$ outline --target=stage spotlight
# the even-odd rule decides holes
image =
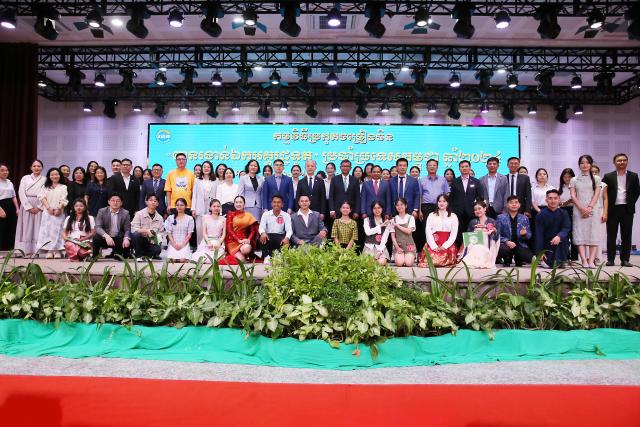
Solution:
[[[635,2],[627,11],[624,16],[628,23],[627,32],[629,40],[640,40],[640,2]]]
[[[279,85],[281,81],[281,78],[279,74],[275,69],[271,74],[269,78],[271,85]]]
[[[37,83],[38,87],[43,88],[47,87],[47,83],[46,74],[47,73],[43,72],[39,74]]]
[[[415,114],[413,111],[413,106],[411,102],[405,102],[402,109],[400,113],[402,117],[408,120],[412,120],[415,116]]]
[[[187,66],[186,67],[182,67],[180,72],[184,77],[182,84],[182,87],[186,95],[192,95],[196,93],[196,88],[194,82],[194,78],[198,78],[198,73],[193,67]]]
[[[369,18],[364,28],[370,36],[377,38],[381,38],[384,34],[386,30],[385,26],[382,24],[381,19],[385,13],[385,1],[367,1],[365,8],[365,17]]]
[[[242,16],[244,24],[248,26],[255,26],[257,22],[257,12],[252,8],[248,8],[243,12]]]
[[[335,6],[335,7],[331,9],[327,16],[327,22],[330,27],[338,27],[341,25],[341,21],[342,17],[339,10],[337,6]]]
[[[601,10],[594,8],[587,15],[587,22],[588,26],[592,29],[597,29],[601,28],[605,21],[605,17]]]
[[[249,78],[253,77],[253,72],[249,67],[245,66],[240,66],[242,67],[238,67],[236,71],[239,77],[238,82],[238,88],[242,94],[248,94],[251,90],[251,86],[249,83]]]
[[[476,7],[471,2],[462,2],[460,3],[456,3],[451,14],[452,18],[457,20],[457,21],[453,28],[458,38],[470,39],[473,36],[475,29],[471,22],[471,17]]]
[[[507,82],[507,87],[511,89],[515,89],[518,85],[518,78],[516,74],[515,74],[512,73],[507,76],[506,84]]]
[[[582,88],[582,80],[580,76],[576,74],[572,79],[570,85],[571,88],[576,90]]]
[[[553,87],[552,80],[554,76],[554,71],[545,71],[539,73],[535,75],[535,80],[539,82],[537,88],[537,92],[539,96],[546,97],[551,96],[553,92]]]
[[[71,68],[66,70],[66,75],[69,77],[68,84],[75,93],[78,94],[82,91],[82,80],[86,77],[84,73],[77,69]]]
[[[434,103],[432,102],[428,104],[427,109],[428,113],[436,113],[437,111],[437,105]]]
[[[85,102],[83,106],[83,111],[86,112],[92,112],[93,110],[93,108],[92,103],[88,102]]]
[[[55,41],[59,34],[55,28],[55,21],[60,20],[60,14],[51,4],[40,4],[36,3],[33,7],[36,16],[36,20],[34,25],[34,29],[37,34],[50,41]]]
[[[286,99],[283,99],[280,103],[280,105],[279,110],[284,112],[288,111],[288,103]]]
[[[213,98],[209,98],[208,100],[207,98],[208,109],[207,107],[206,113],[207,115],[213,118],[217,118],[219,114],[217,110],[218,102],[217,100]]]
[[[414,16],[414,22],[416,27],[425,27],[431,23],[432,21],[427,10],[424,8],[420,7]]]
[[[167,105],[165,101],[159,100],[155,100],[156,106],[154,110],[154,115],[155,113],[158,117],[162,118],[166,117],[167,113],[166,106]]]
[[[528,106],[528,114],[533,115],[537,114],[537,108],[536,104],[532,103],[531,102]]]
[[[291,37],[298,37],[301,31],[301,27],[297,24],[296,20],[300,15],[301,12],[300,7],[300,2],[296,1],[289,1],[285,2],[280,2],[280,13],[283,18],[279,26],[280,30],[287,35]]]
[[[501,113],[501,116],[507,121],[513,121],[515,117],[513,104],[509,102],[508,102],[503,105],[503,109]]]
[[[111,25],[115,27],[121,27],[125,24],[124,23],[121,18],[115,17],[111,19]]]
[[[127,12],[130,18],[126,24],[126,29],[132,34],[137,37],[142,39],[146,38],[149,32],[148,31],[144,24],[144,20],[150,18],[150,14],[145,4],[143,3],[131,3],[127,8]]]
[[[174,8],[169,12],[168,21],[170,25],[171,26],[175,28],[179,28],[183,26],[184,17],[182,11],[176,8]]]
[[[333,71],[329,73],[326,79],[329,86],[336,86],[338,83],[339,79],[335,72],[333,72]]]
[[[220,74],[217,71],[212,75],[211,80],[211,84],[218,87],[222,85],[222,78]]]
[[[7,29],[15,29],[17,25],[17,17],[15,9],[5,9],[0,15],[0,26]]]
[[[118,71],[122,77],[121,86],[129,93],[133,93],[135,90],[134,79],[138,76],[133,70],[127,69],[122,69]]]
[[[540,21],[537,31],[542,39],[553,39],[557,38],[561,31],[561,27],[558,23],[558,14],[560,5],[546,3],[539,6],[534,14],[534,19]]]
[[[315,108],[316,103],[314,100],[310,99],[308,101],[308,105],[305,111],[306,115],[312,118],[316,118],[318,114],[318,112]]]
[[[368,117],[368,112],[366,109],[366,101],[364,100],[359,100],[355,102],[357,107],[355,112],[357,116],[358,116],[364,119]]]
[[[387,73],[384,79],[384,82],[386,86],[394,86],[396,81],[396,79],[393,73],[389,72],[390,73]]]
[[[240,110],[240,102],[238,101],[234,101],[232,104],[232,111],[237,112],[241,111]]]
[[[496,67],[496,73],[499,74],[505,74],[507,71],[507,67],[503,65],[500,65]]]
[[[165,73],[161,72],[157,72],[155,76],[154,80],[157,86],[163,86],[166,84],[167,80]]]
[[[583,106],[580,104],[576,104],[574,107],[574,115],[582,115],[584,111]]]
[[[259,64],[254,64],[252,68],[254,71],[258,71],[258,72],[263,70],[263,67]]]
[[[428,72],[426,68],[420,67],[415,67],[412,72],[411,76],[414,80],[414,84],[412,85],[412,89],[416,95],[420,96],[424,96],[426,89],[425,82],[425,78]]]
[[[179,104],[179,108],[181,112],[188,112],[190,111],[190,107],[189,103],[185,102],[183,102]]]
[[[113,119],[117,116],[116,112],[116,108],[117,102],[115,99],[108,99],[103,101],[104,108],[103,113],[106,117]]]
[[[449,78],[450,87],[455,88],[459,88],[461,84],[460,76],[455,72],[453,72],[453,73],[450,79]]]
[[[337,101],[333,101],[332,105],[331,106],[331,111],[335,113],[340,112],[341,108],[340,105]]]
[[[202,4],[201,9],[204,17],[200,24],[201,29],[210,36],[216,38],[220,36],[222,29],[217,21],[224,17],[224,11],[219,2],[217,1],[207,1]]]
[[[489,112],[489,105],[485,100],[481,105],[480,109],[480,113],[485,114]]]
[[[258,115],[259,116],[266,119],[269,118],[270,114],[268,107],[268,105],[271,103],[267,100],[261,100],[260,102],[260,106],[257,113]]]
[[[452,101],[451,101],[449,110],[447,114],[451,119],[457,120],[461,117],[461,113],[459,111],[459,106],[458,101],[454,100]]]
[[[390,110],[389,103],[387,102],[385,102],[381,104],[380,111],[383,113],[388,113]]]
[[[311,87],[308,81],[312,71],[311,67],[298,67],[297,72],[298,76],[300,77],[299,82],[297,86],[297,89],[304,94],[307,95],[311,92]]]
[[[96,74],[94,80],[94,85],[97,87],[101,88],[105,87],[106,83],[106,78],[104,74],[100,72]]]
[[[505,11],[504,9],[497,12],[494,18],[496,28],[501,29],[505,29],[505,28],[509,27],[511,20],[509,14],[506,10]]]
[[[475,79],[479,81],[479,84],[477,90],[481,98],[487,97],[490,93],[491,89],[491,85],[490,81],[493,75],[493,71],[485,69],[480,69],[475,74]]]
[[[132,111],[135,112],[142,112],[143,108],[142,104],[139,102],[134,102],[132,106]]]
[[[366,66],[358,66],[354,72],[354,74],[357,78],[355,86],[355,90],[361,95],[368,95],[370,91],[370,87],[366,80],[370,73],[370,69]]]
[[[613,77],[615,77],[615,73],[604,72],[597,74],[592,77],[596,83],[596,92],[601,95],[606,95],[610,94],[613,90]]]
[[[561,123],[566,123],[568,122],[567,111],[567,105],[565,104],[559,104],[555,106],[557,113],[555,117],[556,120]]]

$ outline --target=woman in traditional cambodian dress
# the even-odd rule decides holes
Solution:
[[[235,210],[228,212],[226,216],[226,230],[225,245],[228,253],[233,256],[240,262],[244,262],[253,257],[253,251],[255,251],[258,232],[258,223],[256,218],[250,213],[245,211],[245,200],[243,196],[236,196],[234,200],[234,206]]]

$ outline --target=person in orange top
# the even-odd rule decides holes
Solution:
[[[256,247],[258,232],[258,221],[252,214],[244,210],[245,204],[245,200],[243,196],[237,196],[234,200],[234,211],[229,211],[226,215],[226,227],[225,246],[229,254],[233,256],[240,262],[245,262],[248,258],[252,257],[252,253]]]
[[[169,172],[166,179],[165,188],[166,195],[169,201],[169,210],[175,209],[175,204],[178,199],[182,198],[186,199],[188,211],[187,214],[191,214],[190,210],[192,203],[192,196],[194,185],[195,175],[190,170],[186,169],[187,161],[186,153],[179,153],[175,156],[177,168]]]

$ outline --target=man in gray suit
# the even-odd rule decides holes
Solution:
[[[499,165],[499,159],[495,157],[491,157],[487,161],[486,165],[488,170],[488,174],[479,179],[486,190],[488,199],[487,202],[488,206],[487,215],[495,220],[499,214],[503,213],[506,209],[506,200],[509,195],[508,188],[508,181],[507,177],[497,172]]]
[[[109,206],[99,210],[95,220],[95,228],[96,232],[92,240],[94,256],[97,256],[101,248],[111,248],[113,251],[110,257],[115,257],[115,255],[120,255],[126,258],[130,256],[131,225],[129,212],[122,208],[122,199],[119,193],[112,193],[109,198],[108,202]]]
[[[291,240],[293,244],[298,246],[306,244],[312,244],[318,246],[324,241],[327,235],[327,230],[318,212],[310,211],[310,199],[308,195],[304,194],[299,196],[299,209],[297,213],[293,214],[291,219],[292,223],[293,233]]]

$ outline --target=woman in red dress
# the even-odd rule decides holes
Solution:
[[[244,262],[251,258],[256,246],[258,231],[258,223],[256,218],[250,213],[244,210],[245,204],[245,200],[243,196],[237,196],[234,200],[234,206],[235,210],[227,212],[226,217],[226,227],[225,246],[229,254],[233,256],[240,262]]]

